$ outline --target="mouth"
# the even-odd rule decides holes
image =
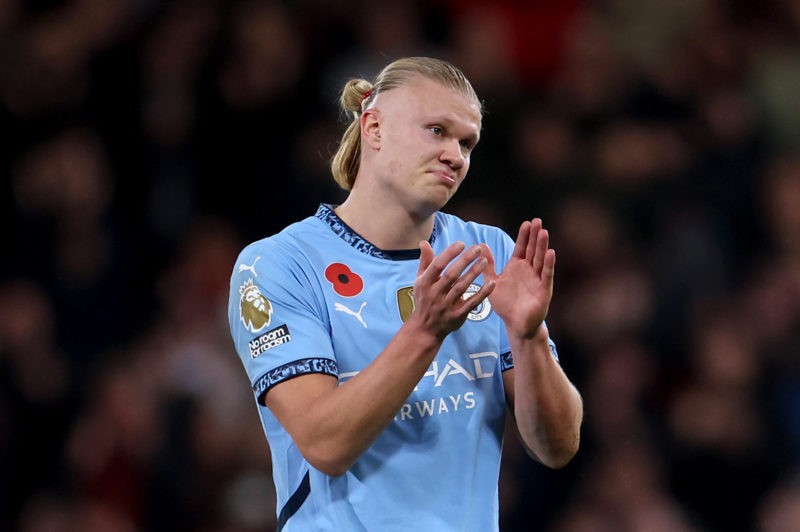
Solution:
[[[449,188],[455,187],[457,183],[455,176],[450,172],[442,170],[437,170],[429,172],[435,176],[438,181],[443,184]]]

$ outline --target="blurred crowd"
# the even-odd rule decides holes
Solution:
[[[465,71],[485,103],[484,131],[468,177],[447,211],[515,232],[520,221],[541,215],[558,255],[556,290],[548,321],[565,369],[583,394],[586,412],[580,453],[565,469],[553,472],[527,459],[509,431],[500,482],[502,531],[800,531],[800,0],[441,0],[382,2],[355,0],[0,0],[0,150],[3,260],[0,264],[0,530],[28,532],[189,530],[207,532],[274,531],[275,510],[268,451],[247,379],[232,345],[225,316],[229,277],[240,247],[343,198],[327,168],[343,127],[335,101],[346,78],[371,77],[391,58],[427,54],[451,60]]]

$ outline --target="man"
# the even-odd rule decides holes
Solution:
[[[341,106],[354,116],[331,166],[336,181],[351,192],[342,206],[321,206],[316,214],[242,250],[232,277],[229,319],[235,344],[252,384],[270,448],[278,497],[279,527],[284,530],[390,531],[405,530],[496,530],[499,524],[497,487],[506,407],[514,417],[520,438],[530,455],[550,467],[563,467],[577,451],[582,413],[581,398],[560,367],[544,322],[552,294],[555,254],[539,219],[523,223],[515,243],[500,229],[468,222],[440,212],[464,179],[481,130],[481,105],[469,82],[455,66],[432,58],[406,58],[388,64],[373,82],[351,79],[342,91]]]

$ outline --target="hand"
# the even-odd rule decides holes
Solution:
[[[475,294],[465,301],[462,296],[473,281],[487,268],[489,261],[484,257],[485,251],[482,246],[475,245],[464,251],[465,244],[461,242],[454,243],[436,257],[428,241],[422,241],[420,245],[421,253],[419,267],[413,289],[414,303],[414,310],[410,320],[440,340],[463,324],[469,312],[487,298],[494,288],[494,282],[486,282]]]
[[[512,256],[505,268],[498,276],[496,272],[494,259],[485,244],[484,256],[490,261],[483,277],[487,281],[496,281],[496,286],[489,299],[493,308],[504,321],[509,333],[520,338],[531,338],[535,336],[547,315],[553,291],[555,251],[548,248],[549,238],[547,230],[543,229],[541,220],[536,218],[531,221],[526,221],[521,225]]]

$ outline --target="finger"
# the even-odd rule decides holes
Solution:
[[[542,272],[542,278],[548,291],[552,292],[554,281],[554,272],[556,257],[554,249],[547,249],[546,252]]]
[[[473,309],[482,303],[493,291],[496,285],[496,281],[492,280],[483,284],[479,290],[470,297],[458,304],[457,310],[460,315],[465,316]]]
[[[531,223],[530,233],[526,245],[525,258],[527,262],[532,263],[535,256],[536,246],[538,235],[542,227],[542,221],[538,218],[534,218]]]
[[[474,245],[465,251],[447,267],[440,277],[440,282],[447,288],[454,286],[472,262],[479,258],[482,250],[479,245]]]
[[[524,259],[528,240],[530,232],[530,221],[526,221],[521,224],[515,244],[515,247],[512,256],[517,258]]]
[[[547,253],[549,240],[549,234],[547,230],[543,229],[538,232],[535,244],[535,250],[532,264],[534,273],[541,276],[546,254]]]
[[[483,272],[484,279],[489,280],[496,279],[497,276],[496,265],[492,252],[487,244],[483,243],[484,244],[480,244],[481,248],[481,256],[487,258],[487,266]]]
[[[488,264],[486,257],[479,257],[470,267],[453,285],[447,296],[447,300],[452,302],[462,297],[470,286],[480,274],[484,272]]]
[[[459,241],[449,246],[437,256],[433,258],[425,269],[422,275],[424,278],[430,282],[434,282],[438,281],[442,272],[450,262],[464,250],[465,244]]]

